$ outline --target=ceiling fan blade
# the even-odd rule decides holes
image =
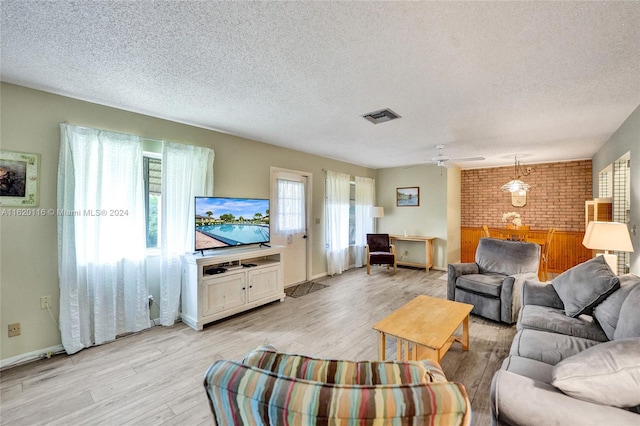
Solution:
[[[470,157],[468,158],[464,158],[450,159],[449,161],[455,162],[460,161],[478,161],[485,160],[485,157]]]

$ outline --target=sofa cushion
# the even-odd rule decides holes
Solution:
[[[615,331],[617,326],[621,308],[627,296],[631,290],[640,284],[640,278],[631,274],[627,274],[619,277],[620,287],[594,308],[593,314],[607,336],[609,340],[613,340]]]
[[[552,380],[552,375],[553,367],[552,365],[531,359],[517,356],[509,356],[503,361],[501,369],[507,371],[541,382],[548,384],[550,384]]]
[[[375,385],[412,383],[447,382],[446,377],[439,364],[433,361],[426,360],[416,361],[353,361],[316,358],[300,355],[279,352],[270,345],[263,345],[248,353],[243,360],[243,364],[269,371],[285,376],[333,384]]]
[[[558,363],[553,369],[553,376],[552,385],[568,395],[583,400],[599,404],[621,407],[633,407],[640,404],[640,338],[631,338],[603,343],[587,349]]]
[[[608,340],[607,336],[593,318],[587,315],[581,315],[576,318],[566,316],[563,310],[545,306],[533,305],[526,305],[522,308],[517,325],[517,330],[528,329],[547,331],[604,342]]]
[[[566,315],[576,317],[584,313],[591,315],[593,308],[619,287],[619,282],[618,278],[607,265],[603,256],[597,256],[568,270],[558,276],[552,280],[552,285],[558,294],[564,305]]]
[[[616,329],[614,333],[614,340],[629,338],[630,337],[640,337],[640,286],[637,286],[630,291],[622,305]]]
[[[540,251],[540,245],[533,243],[528,243],[502,240],[490,238],[481,238],[476,251],[475,259],[481,273],[491,272],[509,276],[524,273],[532,272],[537,274],[539,265]]]
[[[597,341],[583,338],[536,330],[524,329],[517,332],[512,343],[510,354],[532,359],[549,364],[553,365],[590,347],[602,343]]]
[[[475,293],[490,295],[499,298],[501,291],[501,287],[505,279],[513,279],[501,274],[491,273],[487,273],[483,274],[473,274],[460,276],[457,280],[456,287],[465,289]]]

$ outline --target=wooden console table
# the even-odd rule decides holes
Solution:
[[[397,264],[407,266],[423,268],[428,272],[431,267],[433,267],[433,241],[436,237],[418,236],[412,236],[390,235],[390,241],[392,244],[396,241],[423,242],[425,245],[425,263],[421,263],[409,262],[398,261]]]

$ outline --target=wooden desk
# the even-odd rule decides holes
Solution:
[[[396,337],[397,355],[397,360],[410,360],[429,359],[439,363],[454,342],[462,343],[462,349],[466,351],[469,346],[469,315],[474,305],[421,295],[408,303],[373,325],[373,329],[378,331],[378,356],[381,362],[386,359],[386,337]],[[462,335],[453,334],[462,325]]]
[[[400,265],[416,267],[423,268],[428,272],[431,267],[433,267],[433,241],[436,237],[416,236],[412,236],[390,235],[390,241],[392,245],[396,241],[424,242],[425,246],[425,263],[406,262],[398,261],[397,264]],[[398,252],[395,254],[398,255]]]

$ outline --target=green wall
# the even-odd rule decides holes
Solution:
[[[2,83],[0,87],[0,149],[41,154],[39,208],[56,208],[56,186],[59,149],[59,126],[60,122],[133,134],[153,139],[168,140],[213,148],[215,152],[214,175],[214,195],[222,196],[269,197],[270,166],[303,171],[313,174],[311,227],[309,231],[312,236],[312,276],[326,275],[324,228],[324,171],[329,169],[364,177],[376,177],[376,170],[208,130],[9,84]],[[0,216],[0,300],[1,316],[0,359],[5,360],[60,345],[60,334],[46,310],[40,310],[40,296],[53,295],[53,315],[57,320],[58,312],[57,234],[56,216],[32,217]],[[7,334],[8,323],[21,322],[22,335],[8,339]]]
[[[460,261],[460,184],[461,174],[458,168],[448,169],[430,165],[416,165],[416,166],[380,169],[376,183],[376,193],[377,205],[384,207],[384,217],[378,219],[377,231],[385,233],[401,235],[406,231],[408,235],[434,237],[434,268],[445,270],[448,263]],[[403,261],[423,263],[425,254],[424,246],[419,243],[398,241],[396,245],[397,254]],[[396,207],[396,191],[397,187],[420,187],[420,205],[416,207]]]

